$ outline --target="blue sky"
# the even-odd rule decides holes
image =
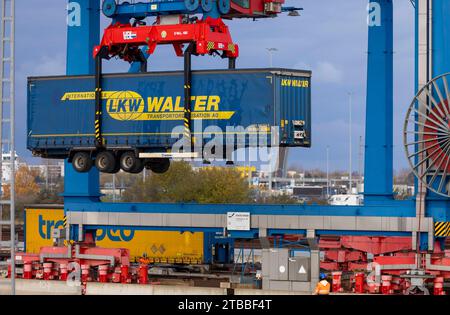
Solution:
[[[353,169],[358,170],[358,158],[359,137],[364,135],[367,45],[366,0],[287,0],[285,4],[304,7],[300,17],[290,17],[284,14],[277,18],[257,21],[247,20],[227,21],[235,42],[240,45],[240,56],[237,63],[237,67],[269,67],[268,47],[275,47],[279,50],[274,53],[273,66],[313,70],[313,97],[312,106],[313,146],[309,149],[290,149],[289,164],[306,168],[326,168],[326,147],[330,146],[330,169],[348,169],[348,91],[353,92]],[[17,147],[18,153],[29,160],[30,153],[26,149],[26,77],[32,75],[56,75],[65,73],[66,25],[66,0],[28,0],[17,1],[16,42],[16,63]],[[414,10],[409,0],[396,0],[394,4],[394,52],[394,165],[396,169],[406,167],[407,163],[401,142],[402,124],[407,108],[414,95]],[[154,70],[167,70],[182,69],[182,58],[177,58],[170,47],[159,47],[150,61],[150,68]],[[218,58],[205,56],[194,59],[193,69],[210,68],[226,68],[226,63]],[[108,71],[127,71],[126,63],[114,63],[107,66]],[[108,22],[104,18],[103,27]]]

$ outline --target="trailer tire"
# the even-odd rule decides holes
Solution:
[[[116,161],[115,168],[110,172],[107,173],[111,174],[115,174],[119,172],[120,170],[120,166],[119,162]]]
[[[149,169],[155,173],[160,174],[164,173],[168,171],[170,167],[170,160],[168,159],[158,159],[157,161],[153,161],[148,163],[148,167],[151,168]]]
[[[140,159],[138,159],[138,163],[134,169],[133,167],[133,170],[129,172],[133,174],[137,174],[141,173],[144,169],[145,168],[144,165],[143,161]]]
[[[72,165],[74,169],[78,172],[83,173],[90,171],[93,165],[93,161],[88,152],[77,152],[73,155],[72,160]]]
[[[107,173],[113,173],[118,171],[117,164],[118,164],[115,156],[112,152],[108,151],[102,151],[97,154],[95,161],[95,165],[100,172]]]
[[[142,171],[144,167],[143,161],[136,156],[136,154],[132,151],[127,151],[122,154],[120,158],[120,168],[124,171],[130,173],[134,173],[134,174],[142,172]]]

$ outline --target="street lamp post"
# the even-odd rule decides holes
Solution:
[[[330,195],[330,191],[329,186],[330,183],[329,178],[329,146],[327,146],[326,149],[326,168],[327,184],[327,199]]]
[[[266,48],[266,49],[268,52],[269,53],[270,67],[273,67],[273,53],[279,50],[276,48]]]
[[[349,189],[350,195],[352,192],[352,99],[353,93],[351,92],[348,93],[349,97]]]

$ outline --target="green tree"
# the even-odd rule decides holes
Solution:
[[[250,190],[247,182],[241,175],[241,173],[233,169],[217,167],[205,169],[194,170],[190,164],[186,162],[172,162],[170,169],[164,174],[150,174],[145,181],[141,178],[134,183],[123,193],[122,200],[128,202],[182,202],[187,203],[191,202],[202,203],[238,203],[249,202]]]
[[[41,187],[36,203],[43,204],[61,204],[63,203],[63,199],[62,194],[64,191],[64,177],[58,177],[57,181],[53,184],[47,188],[46,185],[42,184],[40,185]]]
[[[198,202],[203,203],[245,203],[250,202],[250,191],[248,183],[243,177],[241,173],[232,168],[228,168],[212,167],[214,168],[201,169],[198,173],[199,180],[198,181]]]
[[[284,194],[280,194],[282,195],[259,196],[257,197],[256,202],[257,203],[270,204],[296,204],[300,202],[297,199],[290,195]]]
[[[185,162],[173,162],[170,168],[166,173],[160,174],[151,173],[145,180],[142,178],[137,179],[129,188],[124,191],[122,199],[127,202],[192,202],[196,201],[196,187],[195,183],[196,179],[196,175],[191,166]]]
[[[26,204],[30,204],[34,203],[38,200],[39,194],[40,189],[36,182],[36,178],[40,175],[39,172],[30,169],[26,166],[20,166],[15,173],[15,219],[23,222],[24,212],[24,208]],[[5,185],[3,193],[3,199],[9,199],[11,195],[10,185]],[[5,216],[9,216],[9,210],[5,210],[3,214]]]

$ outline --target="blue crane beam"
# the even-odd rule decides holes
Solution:
[[[105,15],[113,19],[113,25],[115,22],[128,23],[130,19],[136,19],[141,20],[147,17],[177,14],[202,14],[206,17],[209,16],[213,18],[217,18],[224,15],[228,18],[249,16],[238,13],[233,14],[229,14],[231,6],[231,0],[205,1],[199,0],[155,0],[148,2],[129,3],[125,2],[117,5],[116,0],[104,0],[102,6],[102,10]],[[256,12],[252,12],[251,17],[258,18],[273,17],[276,13]],[[302,8],[289,6],[282,6],[280,12],[292,12],[302,10]]]

